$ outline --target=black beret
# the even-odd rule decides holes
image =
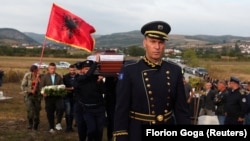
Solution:
[[[230,80],[230,82],[234,82],[238,84],[240,84],[240,80],[239,79],[235,77],[231,77]]]
[[[75,66],[78,70],[83,68],[83,61],[79,61],[74,64]]]
[[[141,33],[145,36],[147,36],[153,38],[165,40],[168,40],[168,35],[171,30],[171,28],[169,24],[163,21],[153,21],[151,22],[150,22],[144,25],[141,29]]]
[[[95,61],[89,60],[85,60],[87,61],[83,61],[83,67],[91,67],[94,62]]]

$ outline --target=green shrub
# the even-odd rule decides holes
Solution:
[[[190,77],[189,79],[189,83],[193,89],[194,87],[196,91],[197,89],[197,91],[202,90],[202,89],[204,85],[204,80],[202,78],[198,77]]]

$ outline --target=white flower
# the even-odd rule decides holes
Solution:
[[[50,89],[57,90],[57,85],[52,85],[54,86]]]
[[[58,85],[58,87],[56,88],[63,90],[67,87],[66,86],[62,84],[63,85]]]
[[[51,90],[57,91],[60,90],[65,90],[66,86],[63,84],[61,85],[56,85],[44,86],[41,90],[41,94],[44,94],[46,92],[44,91]]]
[[[41,90],[41,94],[44,94],[45,90],[45,88],[42,88]]]
[[[46,89],[50,90],[48,89],[54,89],[54,85],[49,85],[51,86],[46,86],[45,85]]]

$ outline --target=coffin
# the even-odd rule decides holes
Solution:
[[[101,75],[105,75],[103,76],[111,75],[113,76],[118,75],[118,74],[120,71],[123,65],[123,61],[101,61],[99,67],[98,66],[98,70],[100,74]]]
[[[110,54],[112,55],[108,54],[110,55],[100,55],[100,60],[99,65],[96,71],[96,75],[97,74],[104,76],[117,76],[121,69],[124,63],[124,55],[118,55]],[[95,61],[95,55],[92,55],[86,58],[89,60],[91,60]]]

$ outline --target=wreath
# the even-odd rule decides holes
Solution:
[[[67,95],[67,93],[66,86],[62,84],[63,85],[56,85],[44,86],[41,90],[41,94],[47,94],[47,96],[63,96]]]

